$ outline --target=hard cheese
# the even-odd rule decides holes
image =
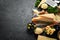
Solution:
[[[37,40],[56,40],[58,39],[51,38],[44,36],[38,35],[38,36]]]

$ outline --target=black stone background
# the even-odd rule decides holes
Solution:
[[[27,33],[26,30],[26,24],[29,22],[31,22],[32,12],[32,10],[34,6],[35,0],[0,0],[0,40],[35,40],[34,36]]]

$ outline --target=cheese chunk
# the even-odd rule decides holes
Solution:
[[[60,15],[56,15],[55,19],[56,19],[57,22],[60,22]]]
[[[42,4],[46,2],[46,0],[42,0],[38,6],[38,9],[41,5]]]
[[[35,34],[41,34],[43,31],[43,29],[41,28],[36,28],[35,30]]]
[[[45,3],[44,2],[41,6],[42,9],[47,9],[48,7],[49,6]]]
[[[47,37],[39,35],[38,36],[37,40],[58,40],[56,39]]]

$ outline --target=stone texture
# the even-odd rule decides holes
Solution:
[[[34,6],[35,0],[0,0],[0,40],[35,40],[34,36],[27,33],[26,30],[26,26],[28,22],[31,22],[32,14],[32,10]]]

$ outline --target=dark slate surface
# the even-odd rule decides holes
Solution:
[[[27,33],[26,30],[26,24],[29,22],[31,22],[32,13],[32,9],[34,5],[35,0],[0,0],[0,40],[35,40],[34,36]]]

